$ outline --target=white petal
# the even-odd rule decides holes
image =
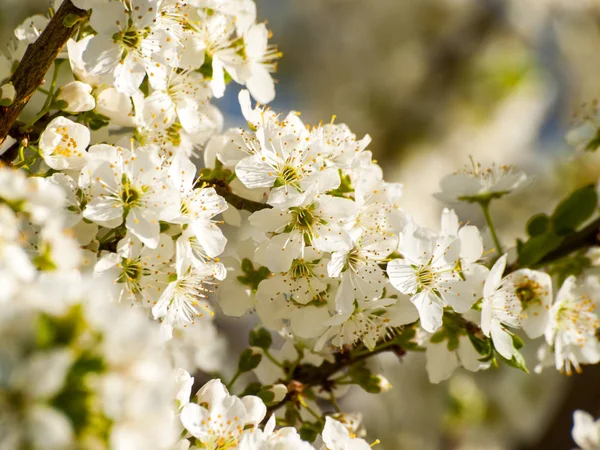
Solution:
[[[426,348],[426,354],[427,360],[426,367],[430,382],[436,384],[450,377],[459,365],[456,353],[448,350],[446,341],[435,344],[429,343]]]
[[[443,309],[443,305],[440,299],[433,294],[427,291],[424,291],[413,296],[411,300],[418,310],[422,328],[430,333],[434,332],[441,327],[442,323]]]
[[[505,254],[498,259],[492,268],[484,285],[484,289],[483,291],[484,297],[490,297],[498,288],[502,279],[506,264],[507,259],[507,255]]]

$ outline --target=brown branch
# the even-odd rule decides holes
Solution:
[[[55,60],[75,30],[75,26],[65,26],[87,18],[87,12],[74,6],[70,0],[65,0],[56,12],[49,23],[40,36],[35,42],[29,45],[22,60],[11,79],[16,91],[16,96],[12,105],[0,108],[0,145],[4,142],[22,110],[39,87],[43,85],[45,76]]]
[[[334,362],[324,361],[320,366],[316,366],[309,364],[302,364],[294,368],[287,384],[288,388],[288,392],[283,400],[269,407],[266,418],[269,418],[274,412],[287,404],[288,402],[295,401],[304,390],[312,387],[321,386],[324,391],[331,391],[334,387],[336,382],[329,378],[342,370],[367,359],[377,354],[392,351],[401,358],[407,351],[399,344],[395,344],[391,341],[382,341],[383,344],[394,344],[392,345],[379,345],[371,352],[361,352],[358,354],[352,354],[357,350],[364,350],[364,345],[349,351],[340,351],[333,354]],[[286,380],[281,380],[284,384]]]
[[[205,183],[210,186],[232,206],[239,210],[245,210],[250,212],[254,212],[269,208],[271,208],[271,206],[265,203],[256,202],[239,196],[233,193],[226,181],[218,179],[201,179],[198,180],[199,183]]]
[[[530,268],[539,268],[555,262],[577,251],[600,245],[600,218],[598,218],[579,231],[573,233],[566,237],[562,243],[554,250],[548,253],[537,263]],[[512,265],[508,266],[505,273],[507,274],[521,268],[522,268],[517,259]]]
[[[563,241],[559,247],[545,255],[535,266],[543,266],[547,264],[558,260],[578,250],[594,246],[600,244],[600,218],[598,218],[582,229],[581,230],[570,235]]]

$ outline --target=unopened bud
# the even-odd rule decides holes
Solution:
[[[12,83],[6,83],[0,87],[0,106],[10,106],[14,102],[16,95],[16,91]]]
[[[268,391],[273,393],[273,396],[272,403],[278,403],[282,401],[285,397],[288,391],[287,387],[285,385],[281,384],[275,384],[268,389]]]
[[[379,387],[380,391],[381,392],[385,392],[389,391],[392,387],[391,383],[384,377],[380,375],[376,375],[377,381],[377,386]]]
[[[85,83],[78,81],[74,81],[62,86],[56,99],[56,102],[60,105],[63,110],[73,113],[85,112],[94,109],[96,105],[95,98],[91,95],[92,87]]]

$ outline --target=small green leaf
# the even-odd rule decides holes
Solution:
[[[243,397],[249,395],[256,395],[261,391],[262,385],[257,382],[253,382],[248,384],[240,396],[241,397]]]
[[[525,360],[520,352],[515,352],[511,360],[508,360],[499,355],[502,360],[508,365],[517,369],[521,370],[526,373],[529,373],[528,369],[527,369]]]
[[[444,341],[447,337],[446,332],[444,329],[442,329],[431,336],[430,341],[432,343],[440,343]]]
[[[250,333],[249,342],[251,346],[256,347],[263,349],[269,349],[272,343],[272,337],[269,331],[262,327],[253,330],[252,329]]]
[[[322,426],[319,423],[303,422],[299,430],[299,434],[303,441],[311,442],[315,441],[315,440],[322,430]]]
[[[240,356],[238,364],[238,370],[243,373],[250,371],[256,368],[260,363],[262,359],[262,355],[258,353],[254,353],[253,349],[245,349]]]
[[[532,237],[543,234],[549,231],[550,227],[550,220],[547,215],[542,213],[543,214],[538,214],[530,218],[527,224],[527,233]]]
[[[273,402],[274,398],[274,393],[270,391],[266,390],[260,390],[256,395],[263,400],[264,403],[268,405],[269,404]]]
[[[525,267],[529,267],[540,261],[544,256],[558,247],[562,242],[564,238],[551,233],[545,233],[532,238],[522,245],[519,251],[519,265]]]
[[[598,198],[594,185],[589,185],[575,191],[566,199],[561,202],[557,207],[552,216],[552,225],[557,235],[565,235],[573,232],[593,215],[597,208]]]
[[[514,334],[512,335],[513,345],[515,349],[520,349],[524,346],[524,342],[518,335]]]
[[[483,356],[489,356],[491,352],[491,343],[489,339],[482,339],[477,337],[470,333],[469,332],[468,336],[473,346],[478,353]]]

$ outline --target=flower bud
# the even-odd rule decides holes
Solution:
[[[380,391],[381,392],[385,392],[389,391],[392,387],[391,383],[386,378],[381,375],[376,375],[377,381],[377,386],[379,387]]]
[[[91,86],[85,83],[78,81],[74,81],[62,86],[56,99],[57,102],[64,102],[61,109],[73,113],[85,112],[94,109],[96,104],[94,98],[91,94],[92,90]]]
[[[12,83],[6,83],[0,87],[0,106],[8,106],[13,103],[16,96],[16,91]]]
[[[282,401],[286,395],[288,391],[287,387],[285,385],[281,384],[275,384],[268,389],[269,392],[273,393],[274,397],[271,401],[273,403],[278,403]]]

